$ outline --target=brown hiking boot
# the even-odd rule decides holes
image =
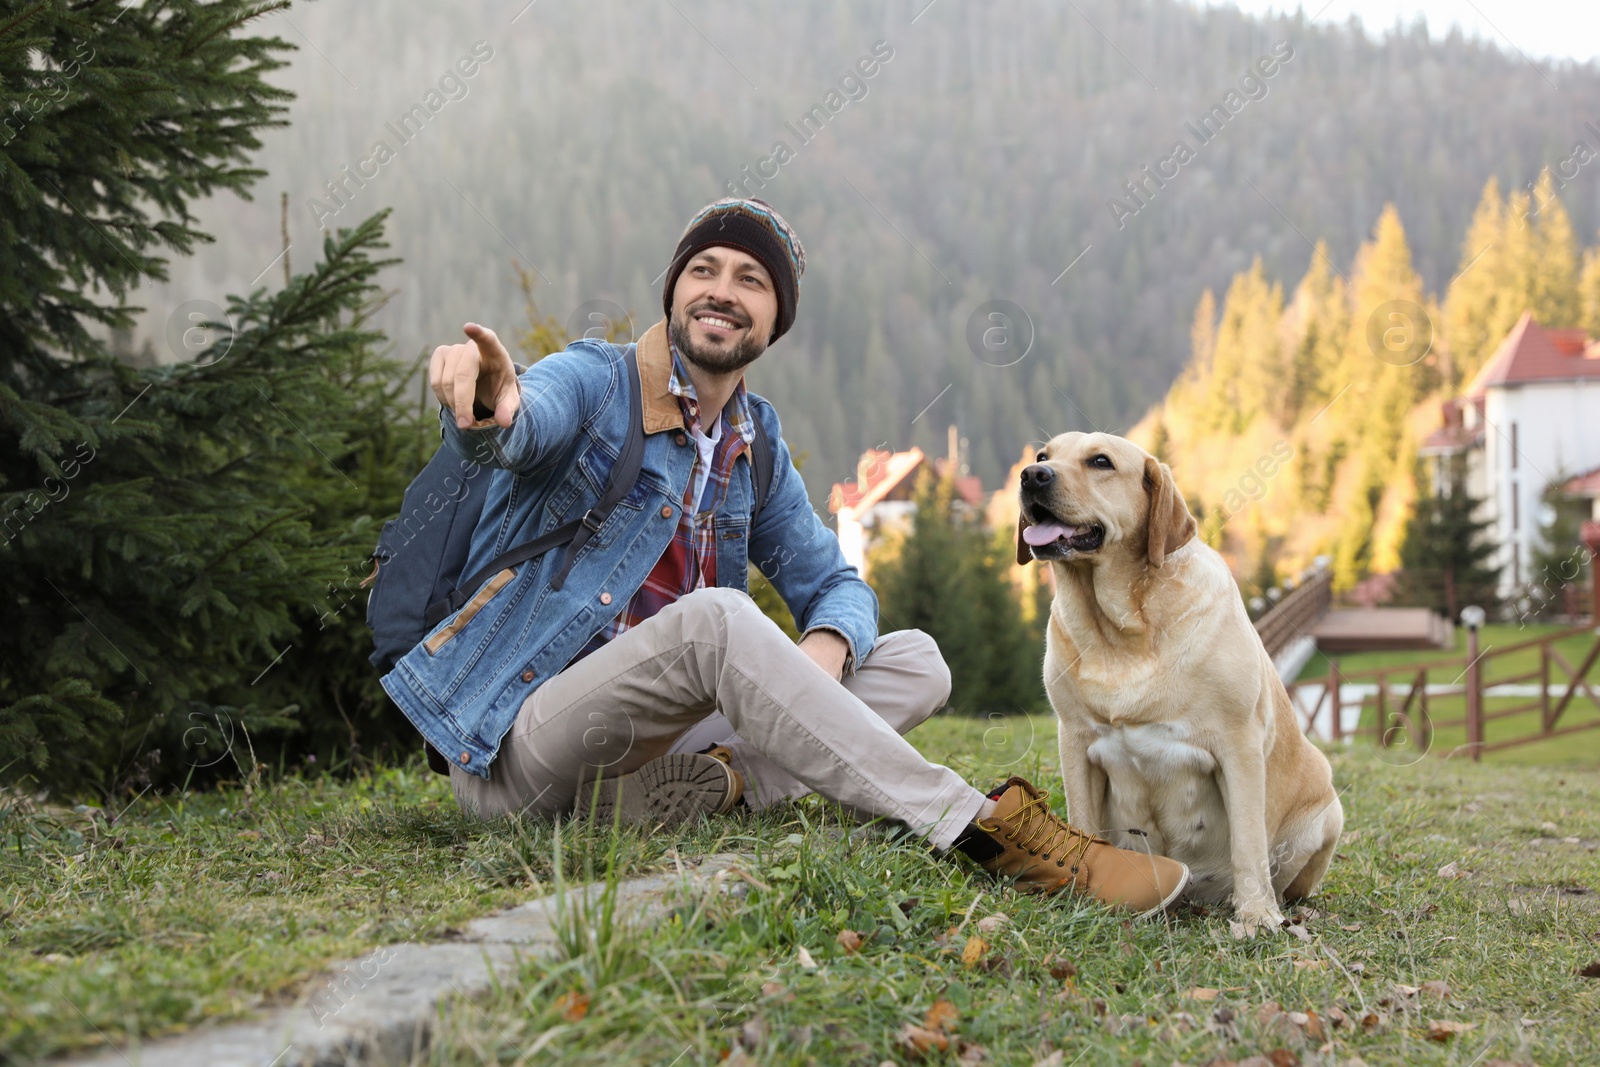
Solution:
[[[701,815],[723,814],[733,809],[743,795],[743,777],[731,767],[731,754],[725,747],[715,746],[701,753],[672,753],[647,762],[634,773],[583,784],[578,789],[576,813],[580,819],[592,817],[603,825],[619,817],[622,823],[632,825],[673,825]]]
[[[1116,848],[1108,842],[1078,830],[1049,810],[1049,793],[1037,790],[1022,777],[1012,777],[989,797],[997,802],[993,816],[975,820],[954,844],[992,874],[1014,878],[1014,887],[1021,891],[1051,894],[1065,890],[1093,897],[1115,908],[1134,911],[1143,917],[1159,913],[1176,900],[1188,883],[1190,872],[1184,864],[1165,857]]]

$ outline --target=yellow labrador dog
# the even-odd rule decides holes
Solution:
[[[1143,848],[1187,863],[1193,875],[1186,898],[1208,904],[1231,900],[1247,931],[1281,925],[1280,901],[1309,897],[1328,867],[1343,826],[1342,807],[1332,786],[1329,762],[1300,731],[1288,695],[1249,620],[1224,559],[1196,537],[1196,525],[1166,466],[1123,437],[1074,431],[1053,438],[1022,473],[1017,561],[1047,561],[1056,579],[1044,664],[1047,691],[1059,720],[1060,755],[1071,820],[1125,848]]]

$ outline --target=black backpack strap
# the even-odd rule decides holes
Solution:
[[[572,541],[584,524],[584,520],[573,520],[532,541],[510,549],[494,558],[483,568],[461,583],[446,597],[429,605],[425,614],[425,622],[429,631],[437,626],[444,618],[464,605],[477,589],[493,575],[506,568],[513,567],[545,553],[554,548]]]
[[[625,401],[629,408],[628,434],[620,456],[613,468],[606,490],[599,502],[580,519],[566,523],[530,542],[522,544],[496,556],[444,598],[428,606],[425,619],[430,630],[452,612],[463,606],[480,586],[496,573],[542,555],[560,545],[569,544],[564,562],[550,583],[554,589],[560,590],[579,552],[636,483],[643,461],[644,437],[641,419],[633,412],[634,398],[642,393],[635,349],[630,348],[624,359],[627,395]]]
[[[634,398],[640,396],[642,392],[635,348],[630,348],[624,360],[628,393],[627,402],[629,410],[628,433],[620,455],[613,468],[607,488],[600,501],[582,519],[569,547],[563,564],[551,581],[552,588],[560,590],[578,555],[587,542],[600,527],[618,504],[632,489],[642,468],[644,445],[642,418],[633,410]]]
[[[751,453],[751,469],[753,497],[750,531],[753,535],[755,525],[765,504],[772,482],[774,467],[774,459],[772,447],[760,419],[752,417],[754,425],[754,436]]]

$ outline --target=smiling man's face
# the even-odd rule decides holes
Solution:
[[[762,354],[773,331],[778,311],[777,294],[768,272],[755,258],[740,250],[717,245],[694,253],[677,279],[673,294],[670,328],[673,343],[685,360],[712,373],[728,373],[742,369]]]

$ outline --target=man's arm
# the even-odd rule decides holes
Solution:
[[[430,362],[430,383],[441,404],[441,432],[445,443],[460,455],[479,464],[518,472],[539,468],[553,450],[570,444],[587,418],[603,400],[615,382],[607,357],[586,344],[548,356],[519,376],[506,350],[492,330],[469,322],[464,329],[469,339],[467,343],[436,348]]]
[[[872,590],[845,559],[835,535],[811,507],[803,482],[782,439],[777,417],[765,400],[752,403],[752,417],[763,419],[768,439],[774,448],[773,479],[768,498],[750,538],[750,558],[775,587],[792,612],[803,635],[800,648],[835,678],[854,670],[871,650],[878,633],[878,601]]]

